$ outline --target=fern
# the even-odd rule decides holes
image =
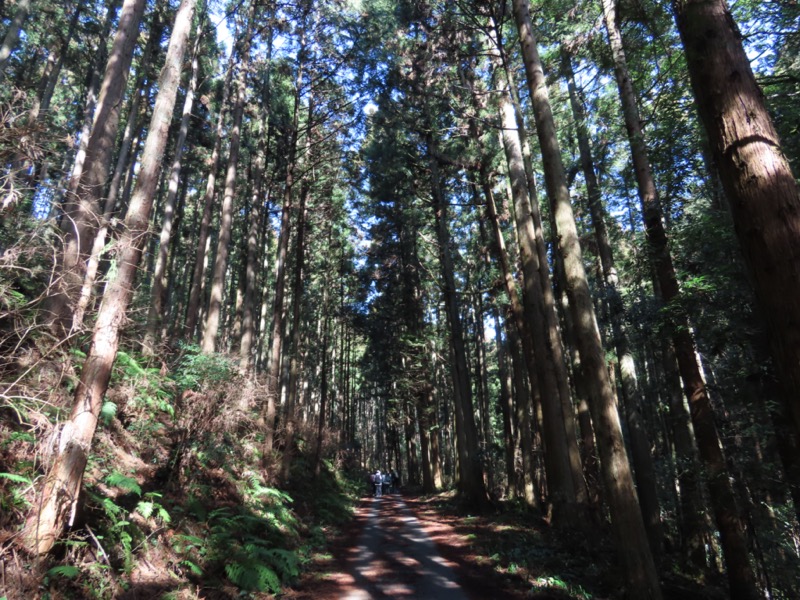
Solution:
[[[226,564],[225,569],[226,575],[236,586],[248,591],[256,591],[276,593],[281,590],[280,580],[277,574],[270,568],[262,564],[247,561],[249,562],[234,562]]]
[[[135,510],[143,517],[148,520],[152,515],[155,509],[155,503],[151,501],[140,501],[137,505]]]
[[[170,523],[172,518],[167,510],[163,506],[157,505],[156,511],[159,518],[165,523]]]
[[[143,376],[147,376],[147,371],[139,365],[137,361],[127,353],[120,350],[117,355],[117,360],[119,365],[125,368],[125,370],[128,375]]]
[[[80,574],[80,570],[76,567],[71,565],[60,565],[53,567],[47,571],[46,576],[50,577],[53,576],[58,576],[65,577],[71,579],[75,577]]]
[[[17,483],[22,483],[32,485],[32,480],[26,477],[16,474],[12,473],[8,473],[2,472],[0,474],[0,478],[4,478]]]
[[[291,551],[276,548],[268,550],[264,553],[270,560],[271,564],[276,567],[280,574],[282,580],[290,580],[298,577],[300,573],[299,562],[297,555]]]
[[[116,415],[118,408],[116,403],[109,401],[105,401],[102,406],[100,415],[105,425],[109,425]]]
[[[183,559],[179,564],[187,568],[195,575],[199,577],[203,575],[203,570],[195,563],[187,559]]]
[[[108,486],[117,487],[140,496],[143,494],[141,488],[136,480],[122,474],[117,471],[114,471],[106,477],[105,482]]]
[[[201,557],[205,556],[208,551],[208,541],[197,536],[185,534],[178,534],[173,537],[171,543],[172,546],[175,551],[180,554],[187,554],[194,551]]]

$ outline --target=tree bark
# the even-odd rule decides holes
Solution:
[[[577,92],[570,56],[562,47],[561,59],[562,75],[566,78],[583,172],[587,189],[588,203],[603,276],[603,282],[620,374],[622,397],[622,407],[627,422],[637,489],[651,547],[655,556],[659,557],[663,552],[663,533],[661,523],[661,511],[658,496],[658,485],[651,453],[651,443],[642,415],[642,397],[627,333],[624,326],[624,308],[618,286],[618,278],[611,246],[609,241],[601,199],[601,192],[595,172],[585,113]]]
[[[495,334],[496,351],[498,364],[498,375],[500,386],[499,402],[503,421],[503,441],[506,475],[506,482],[505,495],[511,498],[515,476],[514,462],[515,456],[515,434],[512,417],[513,405],[511,390],[511,380],[507,354],[507,340],[503,339],[502,331],[503,331],[497,307],[495,306],[493,312],[496,336]]]
[[[303,296],[303,287],[306,223],[306,205],[310,187],[310,183],[305,181],[299,195],[297,233],[295,241],[295,269],[292,294],[293,305],[292,310],[292,322],[291,355],[289,369],[289,380],[287,384],[286,403],[284,412],[285,418],[285,441],[281,467],[281,477],[284,482],[288,482],[290,474],[291,464],[294,454],[293,444],[295,432],[297,428],[297,418],[296,409],[298,393],[299,367],[301,348],[301,312]],[[314,108],[309,106],[310,114]]]
[[[86,261],[90,253],[102,213],[100,201],[104,192],[118,127],[120,110],[136,41],[139,33],[139,26],[146,4],[145,0],[125,0],[97,102],[91,132],[86,151],[86,157],[76,195],[67,195],[61,227],[64,236],[63,247],[58,260],[57,271],[60,275],[46,301],[45,308],[50,326],[56,335],[66,335],[71,329],[73,313],[84,279]]]
[[[28,518],[23,536],[26,545],[33,553],[44,554],[50,550],[67,522],[71,523],[74,516],[86,462],[119,344],[119,330],[126,320],[126,312],[131,300],[134,282],[143,247],[146,242],[149,220],[179,83],[182,59],[188,40],[196,0],[183,0],[177,12],[165,64],[159,79],[158,93],[143,155],[140,173],[120,241],[119,268],[103,299],[94,330],[91,347],[84,364],[76,392],[70,420],[63,426],[55,462],[42,487],[41,500],[35,504]]]
[[[458,489],[464,504],[478,510],[486,510],[490,504],[483,477],[483,472],[478,451],[478,437],[476,428],[463,331],[456,298],[456,287],[450,249],[450,238],[448,222],[448,212],[440,174],[435,143],[430,133],[426,140],[429,159],[429,170],[439,257],[443,283],[445,308],[450,331],[450,343],[453,354],[452,374],[453,378],[456,430],[456,442],[458,457]]]
[[[517,123],[516,114],[507,93],[508,88],[505,83],[501,88],[502,137],[514,204],[514,217],[518,235],[523,279],[523,306],[525,314],[524,322],[533,330],[530,335],[534,345],[534,362],[528,365],[529,370],[536,368],[539,372],[544,423],[545,464],[547,469],[548,488],[553,506],[554,521],[574,526],[581,525],[585,516],[578,508],[578,495],[575,486],[575,478],[582,478],[582,469],[579,459],[577,465],[573,464],[568,443],[569,437],[567,430],[553,352],[553,340],[550,335],[543,290],[545,286],[551,289],[549,279],[542,281],[534,222]],[[569,395],[567,404],[571,407]]]
[[[275,268],[274,294],[270,348],[267,365],[267,403],[265,409],[265,420],[266,426],[264,448],[265,458],[273,448],[276,408],[281,385],[279,379],[285,323],[283,314],[286,279],[286,264],[291,226],[292,198],[298,168],[297,157],[302,88],[305,74],[305,51],[306,47],[305,22],[311,9],[310,4],[305,4],[299,34],[299,45],[297,69],[295,80],[293,113],[287,151],[287,168],[285,177],[280,229]]]
[[[490,192],[485,195],[487,218],[491,224],[494,237],[493,248],[502,273],[506,292],[509,297],[511,313],[516,333],[521,341],[532,391],[539,389],[539,381],[537,373],[534,346],[526,320],[525,310],[518,293],[507,255],[504,238],[500,226],[493,196]],[[522,418],[520,422],[523,441],[523,469],[526,477],[523,490],[525,502],[531,507],[538,508],[538,499],[534,493],[531,432],[531,420],[532,406],[529,395],[517,395],[521,400]],[[548,457],[555,457],[557,453],[545,452],[548,486],[555,510],[561,511],[566,505],[565,499],[557,493],[552,492],[552,488],[563,484],[569,475],[568,463],[564,463],[565,453],[561,453],[562,464],[552,460],[548,461]],[[545,445],[549,439],[545,433]],[[555,442],[563,443],[563,437]],[[560,411],[556,411],[556,417],[560,415]]]
[[[165,307],[165,296],[167,285],[167,265],[171,239],[176,200],[178,196],[184,148],[189,128],[199,70],[198,51],[202,33],[202,19],[198,24],[192,58],[192,71],[184,102],[181,123],[168,182],[168,193],[164,208],[163,221],[158,244],[158,253],[153,272],[153,280],[145,334],[142,346],[143,354],[150,356],[154,355],[158,341],[161,320]]]
[[[724,190],[729,201],[735,229],[749,274],[769,332],[772,352],[783,389],[783,400],[791,420],[795,447],[800,446],[800,254],[797,250],[800,237],[800,189],[782,150],[780,141],[743,47],[742,39],[725,0],[673,0],[673,10],[684,47],[690,77],[701,121],[705,128]]]
[[[591,409],[601,458],[601,463],[617,545],[626,575],[629,597],[661,599],[660,585],[648,541],[624,444],[615,402],[584,268],[581,249],[574,217],[543,70],[532,31],[528,2],[524,0],[513,0],[514,15],[519,33],[528,86],[532,102],[544,168],[546,185],[559,236],[559,250],[563,257],[567,280],[567,291],[575,325],[577,342],[589,392]]]
[[[509,172],[513,170],[511,194],[514,199],[514,212],[520,248],[524,244],[530,244],[530,252],[536,251],[541,293],[540,309],[543,321],[539,328],[547,354],[547,365],[554,377],[560,403],[566,447],[575,499],[580,508],[581,513],[585,512],[588,502],[588,493],[583,474],[575,420],[575,409],[569,383],[567,364],[562,345],[562,338],[556,302],[548,264],[547,250],[539,207],[528,139],[514,73],[508,66],[505,50],[499,30],[493,22],[492,41],[497,50],[492,52],[492,58],[497,68],[504,72],[499,85],[501,92],[501,117],[503,124],[501,135]],[[576,524],[583,520],[583,514],[577,514],[574,520]],[[530,223],[519,213],[530,215]],[[526,258],[526,252],[520,251],[521,259]],[[521,195],[522,190],[526,191],[527,199]],[[577,380],[581,374],[575,374]]]
[[[187,312],[183,335],[190,339],[194,337],[201,309],[201,294],[206,263],[207,249],[212,218],[217,174],[224,131],[224,121],[232,86],[235,54],[232,51],[227,66],[226,77],[216,125],[215,142],[209,162],[208,178],[202,204],[202,213],[195,255],[192,279],[187,306]]]
[[[258,280],[259,250],[259,235],[262,222],[262,213],[269,214],[269,204],[265,202],[262,186],[264,177],[268,135],[265,126],[269,117],[265,107],[260,117],[257,134],[259,141],[251,176],[252,180],[252,188],[248,229],[246,245],[245,288],[243,301],[242,332],[239,346],[240,364],[240,369],[243,374],[250,372],[254,365],[253,346],[257,331],[256,301]]]
[[[713,410],[698,361],[688,319],[679,307],[680,291],[662,218],[662,213],[652,172],[636,97],[627,67],[627,62],[620,32],[616,20],[615,0],[603,0],[604,17],[615,66],[615,71],[639,194],[651,259],[664,302],[673,309],[672,337],[684,388],[689,404],[700,456],[707,467],[709,492],[726,564],[731,593],[740,599],[759,597],[754,573],[750,565],[746,536],[736,503],[714,418]]]
[[[91,251],[87,262],[82,285],[72,320],[72,331],[81,331],[86,312],[94,296],[98,272],[100,268],[101,258],[106,245],[110,222],[118,196],[121,181],[128,168],[128,160],[133,144],[137,143],[142,129],[140,122],[140,106],[142,98],[148,98],[153,84],[150,74],[155,52],[159,48],[163,22],[154,14],[154,22],[146,45],[141,58],[136,80],[133,89],[133,96],[119,150],[115,169],[104,201],[100,225],[95,235]],[[131,159],[131,169],[135,163],[136,152]]]
[[[214,353],[218,336],[225,278],[228,266],[228,258],[233,222],[234,205],[236,189],[236,180],[240,147],[242,123],[246,98],[246,87],[250,56],[250,39],[253,17],[253,7],[251,6],[243,32],[240,55],[239,74],[233,112],[233,122],[230,132],[230,144],[223,199],[220,215],[220,224],[210,291],[210,297],[201,346],[204,353]]]

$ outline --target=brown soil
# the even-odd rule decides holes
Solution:
[[[476,600],[499,598],[512,600],[536,598],[541,600],[575,598],[580,597],[546,584],[534,585],[530,579],[532,573],[521,568],[504,566],[486,554],[486,549],[510,542],[523,545],[530,540],[530,529],[514,529],[498,520],[498,515],[476,517],[460,513],[449,505],[446,498],[403,496],[403,501],[436,546],[409,548],[409,535],[401,501],[393,496],[386,496],[380,499],[364,498],[359,505],[354,520],[331,542],[329,552],[314,562],[293,591],[284,596],[299,600],[339,600],[345,598],[402,598],[415,599],[420,597],[420,564],[437,560],[437,550],[442,563],[451,570],[453,578],[460,588],[461,597]],[[364,568],[364,541],[371,536],[364,534],[365,528],[372,526],[369,515],[377,504],[383,540],[375,554],[366,558],[369,567]],[[424,596],[442,598],[441,594]]]

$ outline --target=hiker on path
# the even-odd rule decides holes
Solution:
[[[391,493],[392,489],[392,485],[393,481],[391,473],[387,470],[383,476],[383,494],[387,494]]]
[[[373,476],[372,480],[374,485],[375,493],[374,492],[375,497],[381,497],[382,493],[383,477],[380,470],[378,468]]]

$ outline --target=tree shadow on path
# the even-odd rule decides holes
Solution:
[[[446,524],[418,518],[415,499],[389,495],[381,498],[364,499],[358,509],[353,524],[343,537],[334,542],[332,556],[322,567],[328,572],[321,576],[305,578],[300,590],[290,594],[292,598],[363,600],[386,598],[417,600],[484,600],[490,598],[523,599],[529,587],[519,576],[498,573],[491,564],[480,564],[480,560],[470,549],[469,539]]]

